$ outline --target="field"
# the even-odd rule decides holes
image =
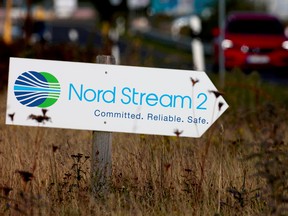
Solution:
[[[90,176],[92,140],[92,132],[35,127],[5,126],[6,94],[5,87],[0,94],[0,113],[0,215],[140,215],[240,215],[288,215],[287,203],[288,169],[288,128],[287,124],[288,110],[288,98],[287,87],[262,83],[255,72],[248,76],[236,71],[226,76],[225,98],[230,107],[200,139],[133,134],[113,133],[112,152],[112,175],[108,182],[108,189],[101,193],[92,194]],[[216,85],[218,81],[217,77],[210,75]]]

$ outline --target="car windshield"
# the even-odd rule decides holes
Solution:
[[[280,35],[278,34],[283,34],[283,27],[279,21],[275,20],[266,20],[262,19],[257,20],[249,19],[245,19],[241,20],[235,20],[228,23],[227,28],[227,32],[231,33],[252,34],[275,34]]]

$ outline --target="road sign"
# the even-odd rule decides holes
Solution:
[[[199,137],[221,116],[228,106],[222,95],[215,87],[205,72],[182,70],[112,65],[43,60],[16,58],[10,58],[6,124],[14,124],[26,126],[34,126],[114,132],[140,133],[144,134],[173,135],[180,133],[185,137]]]

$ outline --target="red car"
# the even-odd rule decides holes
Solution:
[[[285,35],[284,27],[277,17],[265,13],[245,12],[237,12],[229,15],[225,26],[225,39],[221,42],[224,52],[226,69],[239,68],[244,70],[247,69],[252,69],[283,68],[288,68],[288,39]],[[214,48],[215,54],[214,63],[218,66],[219,46],[219,38],[215,40]]]

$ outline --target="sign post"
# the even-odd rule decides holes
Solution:
[[[116,65],[114,57],[110,56],[97,56],[97,63],[86,63],[18,58],[10,58],[6,118],[6,124],[29,126],[89,130],[93,131],[92,158],[91,166],[92,178],[92,189],[94,194],[102,194],[107,191],[112,169],[111,151],[112,139],[112,132],[134,133],[189,137],[201,137],[206,130],[221,116],[228,107],[222,93],[217,90],[205,72],[185,70],[137,67]],[[12,113],[14,118],[10,118]]]
[[[223,41],[225,38],[225,11],[226,9],[225,0],[220,0],[219,3],[219,16],[218,23],[220,28],[219,43],[219,68],[220,86],[223,88],[225,84],[225,58],[224,51],[222,45]]]
[[[92,150],[91,164],[92,194],[103,193],[107,190],[108,186],[112,173],[112,132],[97,131],[93,131]],[[96,63],[103,64],[115,64],[115,59],[113,56],[99,55],[96,59]]]

